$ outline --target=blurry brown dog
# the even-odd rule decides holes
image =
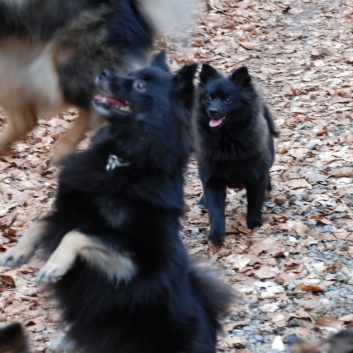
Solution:
[[[151,0],[28,0],[24,1],[12,0],[0,0],[0,104],[6,111],[8,121],[7,128],[0,138],[0,150],[20,139],[37,125],[38,118],[44,118],[65,110],[70,106],[78,109],[79,115],[72,128],[56,147],[54,153],[54,161],[59,161],[72,152],[87,130],[96,124],[99,117],[91,105],[94,88],[94,79],[104,68],[124,74],[144,65],[151,50],[154,36],[162,32],[168,22],[178,22],[185,17],[187,0]]]
[[[353,330],[346,329],[348,330],[343,330],[333,335],[328,339],[322,343],[317,344],[308,342],[299,338],[295,335],[290,335],[288,338],[288,344],[287,353],[353,353]]]

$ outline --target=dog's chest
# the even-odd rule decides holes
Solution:
[[[257,145],[245,137],[244,139],[240,136],[228,132],[226,133],[217,135],[213,134],[210,134],[204,138],[201,152],[205,155],[203,156],[212,163],[217,164],[230,164],[230,165],[242,163],[247,160],[254,157],[258,152]]]
[[[129,218],[129,213],[128,208],[124,206],[121,202],[113,198],[108,196],[109,197],[103,197],[98,200],[98,211],[105,221],[110,228],[119,229],[125,226]]]
[[[122,227],[128,219],[128,211],[127,202],[124,198],[124,193],[122,189],[121,180],[126,178],[122,175],[131,164],[114,154],[108,154],[106,161],[104,170],[100,172],[105,176],[101,179],[106,188],[107,184],[112,192],[106,192],[106,190],[100,194],[97,199],[99,213],[102,216],[109,226],[114,228],[114,229]]]

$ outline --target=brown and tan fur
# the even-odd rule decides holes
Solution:
[[[70,131],[62,139],[54,151],[54,161],[58,162],[73,151],[88,129],[96,126],[99,121],[99,116],[91,106],[91,98],[94,92],[94,78],[104,69],[111,69],[124,74],[144,65],[151,49],[153,36],[162,30],[161,17],[161,8],[166,18],[175,12],[177,0],[60,0],[20,0],[14,1],[0,0],[0,36],[0,104],[7,114],[7,125],[0,139],[0,150],[22,138],[38,124],[38,118],[46,118],[72,107],[78,108],[78,117]],[[125,39],[113,39],[113,45],[110,37],[124,37],[124,25],[111,29],[107,23],[107,18],[114,12],[117,16],[110,19],[110,24],[119,21],[125,14],[124,8],[119,11],[120,4],[134,7],[142,17],[146,24],[146,31],[140,35],[137,29],[127,46]],[[22,21],[22,14],[26,14],[27,18]]]
[[[114,251],[104,244],[98,239],[76,230],[72,230],[65,235],[56,249],[51,255],[39,272],[37,279],[39,283],[47,283],[56,282],[72,268],[78,258],[83,259],[94,267],[103,272],[108,279],[117,283],[121,281],[129,281],[131,277],[135,274],[136,268],[129,254],[125,252]],[[41,242],[43,234],[49,225],[47,221],[43,220],[36,220],[28,229],[14,248],[10,249],[1,260],[6,262],[7,265],[12,266],[21,263],[26,263],[34,254],[38,246]]]

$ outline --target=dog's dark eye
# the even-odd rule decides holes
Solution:
[[[142,80],[138,80],[134,82],[134,88],[139,91],[145,91],[146,89],[146,82]]]
[[[230,97],[228,97],[224,99],[224,102],[228,104],[232,102],[234,100]]]
[[[209,94],[206,98],[206,102],[211,102],[212,100],[212,98]]]

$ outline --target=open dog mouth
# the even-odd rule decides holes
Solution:
[[[100,95],[96,95],[93,99],[93,104],[97,111],[102,114],[104,115],[108,115],[112,113],[124,114],[125,115],[130,114],[132,110],[132,108],[131,104],[127,101],[123,99],[117,97],[115,98],[107,97]]]
[[[225,120],[226,116],[222,116],[224,117],[211,118],[209,122],[209,126],[213,128],[219,127],[223,122]]]

